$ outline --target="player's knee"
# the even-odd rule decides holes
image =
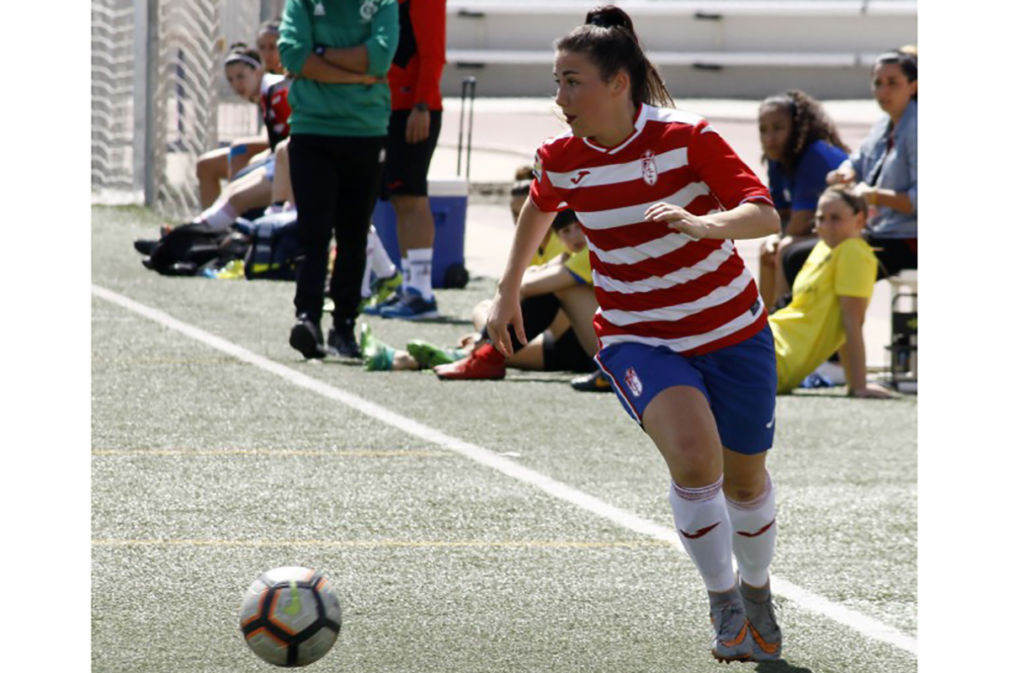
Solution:
[[[678,475],[687,482],[692,483],[708,482],[717,463],[717,452],[702,434],[688,431],[680,434],[676,437],[670,450]]]
[[[427,197],[411,195],[394,195],[389,198],[398,217],[408,217],[429,207]]]
[[[212,158],[205,157],[200,157],[197,162],[196,169],[197,177],[202,180],[205,179],[210,179],[215,177],[214,163]]]
[[[744,503],[753,501],[761,496],[765,485],[765,476],[763,472],[759,475],[725,475],[723,490],[726,497],[734,501]]]

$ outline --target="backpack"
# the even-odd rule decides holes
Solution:
[[[249,247],[246,253],[244,266],[246,279],[294,280],[298,263],[303,255],[297,237],[297,211],[285,211],[263,216],[249,224],[244,232],[249,238]]]
[[[213,227],[205,222],[181,225],[164,234],[152,248],[149,258],[144,260],[144,266],[164,275],[195,275],[202,267],[218,258],[220,244],[231,234],[231,228]]]

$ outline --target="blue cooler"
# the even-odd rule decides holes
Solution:
[[[432,273],[432,285],[437,288],[454,287],[460,288],[466,285],[468,277],[464,262],[464,242],[468,189],[468,180],[454,177],[442,179],[428,179],[429,200],[435,226]],[[371,219],[387,252],[399,269],[401,261],[398,242],[395,211],[389,201],[378,200]]]

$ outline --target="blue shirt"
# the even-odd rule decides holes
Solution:
[[[881,238],[917,238],[917,101],[911,100],[894,129],[894,147],[887,152],[888,139],[891,129],[891,120],[887,115],[876,123],[858,150],[846,161],[855,171],[857,182],[866,182],[872,186],[908,194],[914,210],[908,214],[900,213],[890,208],[880,206],[867,223],[867,227],[874,236]]]
[[[845,151],[822,140],[817,140],[807,146],[798,160],[793,176],[787,175],[780,161],[768,160],[769,189],[776,209],[815,210],[820,195],[826,187],[825,177],[827,173],[837,168],[847,157]]]

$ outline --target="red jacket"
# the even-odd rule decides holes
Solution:
[[[440,89],[440,79],[445,62],[446,38],[446,0],[399,0],[400,35],[397,50],[388,74],[388,81],[391,93],[392,109],[396,110],[409,109],[419,102],[427,103],[431,110],[442,110],[442,103]]]

